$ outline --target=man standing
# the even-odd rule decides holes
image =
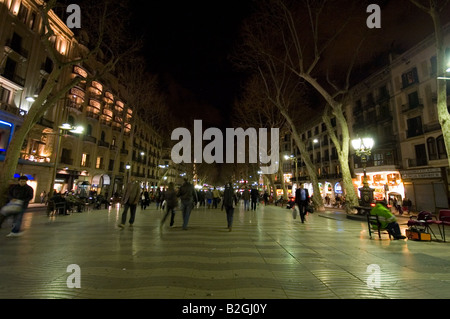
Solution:
[[[25,176],[20,176],[17,184],[10,186],[8,194],[8,198],[10,203],[21,203],[21,208],[18,212],[13,215],[13,227],[11,231],[6,237],[18,237],[24,233],[20,231],[21,227],[23,215],[27,208],[30,200],[34,197],[34,191],[32,187],[27,184],[28,178]],[[0,227],[3,222],[8,216],[6,215],[0,214]]]
[[[189,221],[191,211],[193,207],[194,203],[194,198],[196,203],[197,201],[197,194],[196,194],[194,186],[188,182],[188,181],[185,177],[184,182],[184,183],[180,188],[177,196],[180,197],[181,201],[181,208],[183,219],[183,230],[187,230],[187,226]]]
[[[304,223],[305,219],[306,212],[307,206],[310,200],[309,194],[308,190],[303,188],[303,184],[300,184],[299,188],[296,190],[295,195],[295,201],[298,206],[301,219],[301,222]]]
[[[141,192],[140,189],[139,184],[135,181],[133,177],[131,177],[131,182],[127,185],[122,203],[124,206],[124,210],[122,214],[121,224],[117,225],[121,228],[125,227],[128,209],[130,209],[130,216],[129,223],[131,227],[134,224],[136,212],[137,205],[139,201]]]

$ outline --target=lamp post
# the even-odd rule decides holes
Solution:
[[[364,138],[357,138],[352,141],[352,145],[356,152],[357,156],[361,157],[361,161],[363,165],[363,187],[360,188],[361,200],[361,206],[365,206],[365,207],[369,206],[372,202],[374,197],[373,195],[374,189],[370,188],[367,180],[366,169],[367,157],[370,156],[372,149],[374,145],[374,140],[368,136]]]
[[[57,167],[59,160],[59,151],[62,139],[62,137],[65,131],[69,131],[69,132],[77,134],[81,134],[84,132],[84,128],[81,126],[73,126],[67,123],[65,123],[60,126],[58,126],[58,142],[56,146],[55,155],[55,160],[52,175],[49,198],[53,196],[54,190],[54,186],[56,177]]]
[[[126,185],[127,185],[129,181],[129,177],[131,166],[128,162],[125,166],[127,174],[126,172]]]

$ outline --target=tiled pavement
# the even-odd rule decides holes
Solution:
[[[293,219],[290,210],[271,206],[259,206],[256,212],[244,212],[241,206],[236,209],[233,231],[227,232],[225,211],[201,208],[193,211],[187,232],[181,229],[181,213],[176,214],[175,227],[159,226],[163,213],[153,208],[144,211],[138,210],[135,225],[121,230],[116,226],[121,212],[116,209],[93,211],[49,218],[42,212],[27,213],[24,218],[24,236],[17,238],[6,238],[10,221],[0,230],[0,299],[18,298],[131,299],[337,299],[427,299],[450,298],[450,243],[438,242],[419,242],[407,240],[389,240],[386,234],[382,239],[369,239],[366,222],[347,219],[342,212],[328,211],[310,214],[305,224]],[[68,266],[74,264],[79,267],[79,271],[68,271]],[[80,283],[81,288],[68,288],[75,283]],[[400,219],[402,225],[407,219]]]

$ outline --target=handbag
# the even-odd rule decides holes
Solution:
[[[295,206],[292,208],[293,219],[296,219],[297,214],[301,214],[299,213],[299,209],[297,205],[293,205]]]
[[[0,211],[1,214],[5,216],[15,215],[16,214],[20,213],[23,209],[23,201],[21,200],[12,200],[4,206],[2,208]]]

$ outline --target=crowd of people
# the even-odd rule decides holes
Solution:
[[[103,204],[106,209],[111,204],[121,202],[123,210],[118,228],[124,228],[130,211],[128,222],[132,227],[136,217],[136,211],[138,204],[144,211],[152,202],[156,202],[156,209],[166,211],[161,221],[162,226],[166,220],[170,215],[170,227],[174,225],[175,211],[180,210],[183,220],[182,229],[187,230],[192,209],[203,207],[210,209],[220,209],[226,211],[227,230],[232,231],[234,209],[239,201],[243,201],[245,211],[255,211],[258,203],[263,202],[265,206],[270,203],[271,199],[267,192],[261,193],[255,188],[245,186],[242,192],[236,192],[230,182],[226,184],[223,193],[215,187],[213,189],[197,190],[186,178],[180,187],[176,188],[174,183],[169,183],[167,188],[157,188],[155,192],[150,192],[142,189],[138,181],[132,177],[127,185],[123,197],[116,192],[110,200],[104,196],[93,191],[88,194],[81,192],[77,194],[70,192],[60,193],[56,191],[50,195],[45,192],[40,193],[40,203],[46,203],[48,213],[53,212],[60,214],[67,214],[74,211],[81,212],[87,204],[92,204],[93,208],[100,209]],[[13,216],[13,227],[11,232],[8,236],[12,237],[21,235],[21,222],[23,214],[27,208],[30,201],[34,196],[33,189],[27,183],[27,177],[21,176],[16,184],[12,183],[9,188],[8,197],[8,203],[0,210],[0,228],[6,217]],[[307,189],[301,185],[295,191],[295,200],[292,206],[295,219],[297,212],[304,224],[307,212],[312,212],[312,199]],[[389,204],[401,215],[405,212],[410,213],[412,204],[408,198],[404,198],[402,202],[394,198]],[[387,203],[382,207],[378,204],[373,210],[374,214],[386,215]],[[390,213],[389,219],[393,224],[389,226],[393,234],[398,238],[398,230]],[[345,198],[337,196],[335,202],[341,203],[345,202]],[[325,198],[325,204],[331,205],[329,199]]]

